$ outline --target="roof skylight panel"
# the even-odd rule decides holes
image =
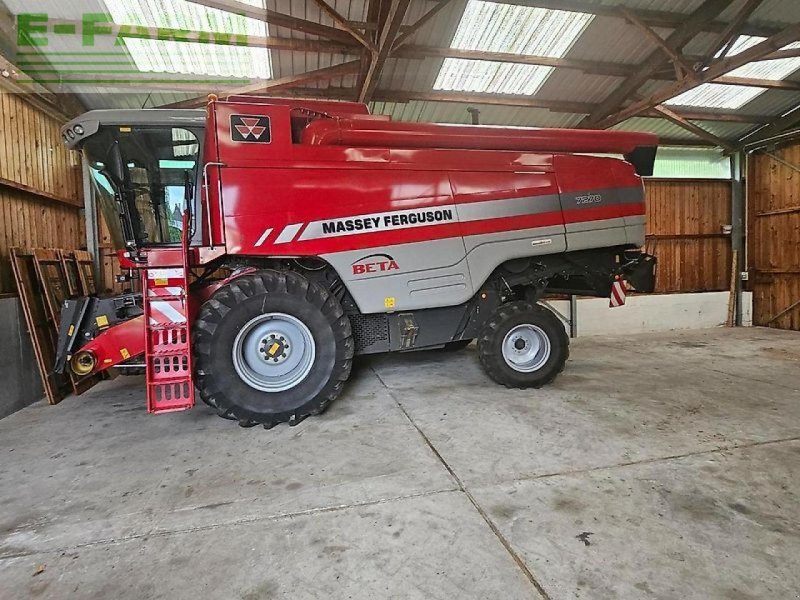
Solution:
[[[592,19],[592,15],[563,11],[470,0],[456,32],[451,47],[457,49],[537,55],[560,58],[566,54]],[[532,95],[537,92],[553,70],[549,67],[501,62],[446,58],[434,84],[434,89],[445,90]]]
[[[125,38],[125,44],[138,70],[142,72],[193,74],[204,76],[237,77],[248,79],[269,79],[271,75],[270,51],[264,48],[209,44],[200,42],[183,42],[167,40],[137,39]],[[268,36],[267,23],[180,0],[104,0],[114,23],[208,32],[207,34]],[[248,5],[263,6],[262,0],[244,0]]]
[[[738,109],[766,91],[766,88],[724,85],[712,83],[707,83],[699,86],[665,102],[665,104],[687,106],[693,106],[705,108]],[[782,80],[800,68],[800,58],[788,58],[775,60],[751,62],[730,72],[730,76],[777,81]],[[739,36],[736,42],[725,56],[729,57],[740,53],[767,39],[762,37],[748,36]],[[793,43],[784,48],[800,48],[800,43]]]

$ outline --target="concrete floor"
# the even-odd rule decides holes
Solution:
[[[762,329],[718,330],[575,341],[567,370],[554,385],[539,391],[510,391],[490,383],[479,369],[473,347],[459,354],[425,353],[362,360],[343,397],[325,414],[294,427],[241,429],[201,406],[190,412],[154,417],[145,413],[141,378],[121,378],[53,407],[37,404],[0,421],[0,599],[43,598],[291,599],[466,598],[719,598],[731,600],[800,598],[800,334]]]

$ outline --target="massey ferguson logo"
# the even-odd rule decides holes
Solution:
[[[257,116],[231,115],[231,137],[234,142],[247,142],[268,143],[271,141],[270,120],[268,116]]]
[[[352,271],[354,275],[362,275],[372,273],[377,273],[397,270],[401,269],[393,257],[387,254],[374,254],[360,259],[352,264]]]

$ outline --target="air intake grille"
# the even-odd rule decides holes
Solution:
[[[389,350],[389,325],[387,316],[384,314],[373,314],[369,315],[349,315],[357,352],[361,353],[370,352],[384,352]]]

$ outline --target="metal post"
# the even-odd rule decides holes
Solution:
[[[577,338],[578,333],[577,310],[577,297],[574,295],[570,295],[570,318],[569,322],[570,328],[570,338]]]
[[[742,283],[741,272],[746,271],[747,265],[745,251],[745,193],[743,181],[744,152],[740,151],[731,156],[732,213],[731,256],[737,251],[739,258],[739,268],[736,274],[735,297],[735,326],[742,326]]]
[[[92,254],[95,281],[99,281],[98,276],[101,271],[100,267],[101,263],[99,237],[97,204],[91,180],[91,173],[88,164],[85,160],[81,160],[83,177],[84,213],[86,234],[87,250]],[[107,286],[107,281],[102,283]]]

